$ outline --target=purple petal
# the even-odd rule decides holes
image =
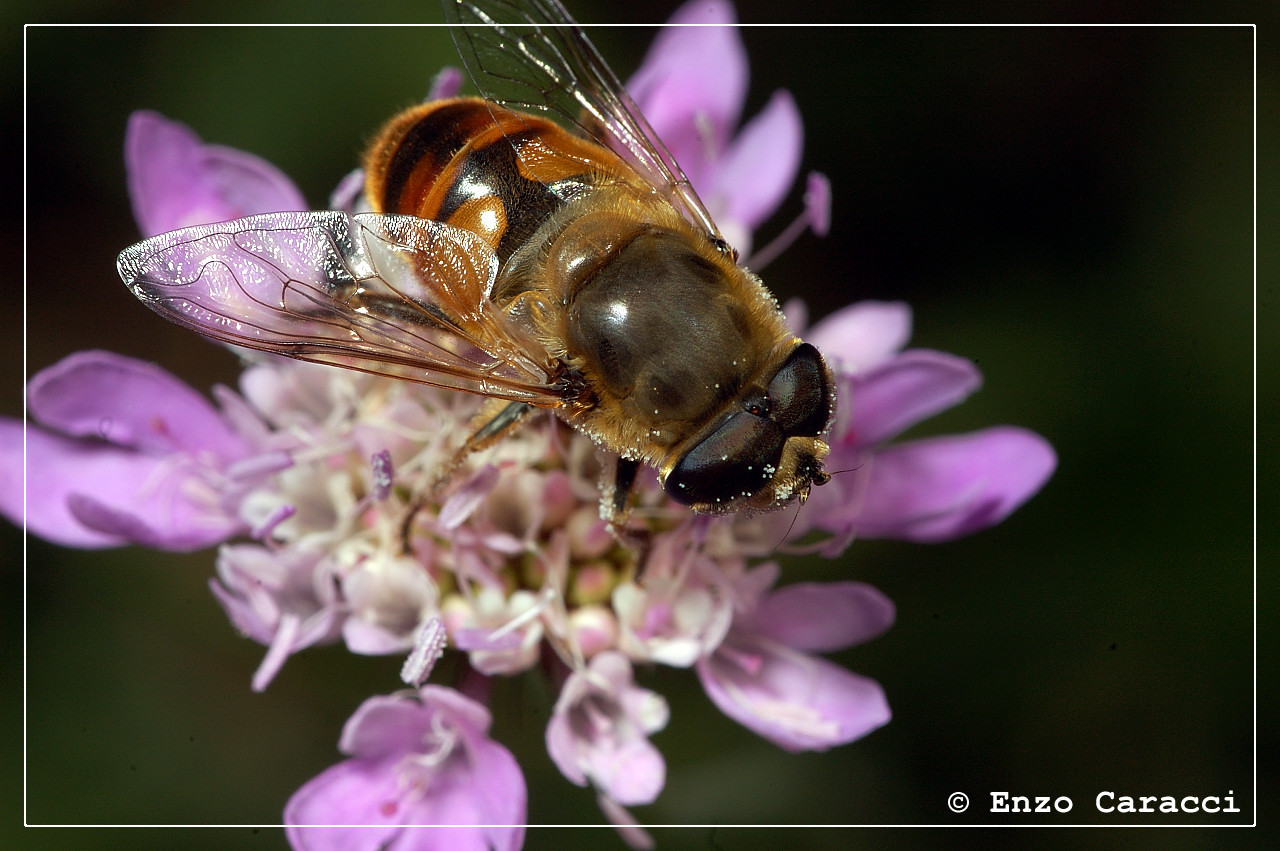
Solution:
[[[175,551],[193,551],[220,543],[243,531],[245,525],[236,518],[221,511],[209,500],[199,498],[188,499],[187,489],[204,489],[198,476],[176,473],[159,482],[153,494],[151,482],[117,482],[117,491],[102,499],[82,493],[83,485],[79,480],[71,486],[75,489],[67,495],[67,506],[72,516],[89,529],[121,538],[126,542],[156,549]],[[139,489],[119,492],[120,485]],[[157,466],[157,470],[164,474],[163,467]]]
[[[95,548],[136,543],[168,550],[194,550],[217,543],[243,530],[243,523],[222,511],[217,496],[202,479],[199,471],[190,466],[93,441],[68,439],[36,428],[27,429],[27,522],[29,531],[53,542],[76,547]],[[21,464],[20,423],[5,422],[3,466],[5,483],[0,510],[21,523]]]
[[[753,230],[774,212],[794,182],[800,163],[803,144],[803,127],[798,109],[789,91],[778,90],[762,111],[748,122],[721,156],[715,170],[714,183],[707,191],[707,195],[718,200],[717,213],[726,220],[741,223]]]
[[[793,298],[788,300],[782,305],[782,309],[786,323],[794,334],[807,337],[806,331],[808,327],[808,310],[807,305],[802,299]]]
[[[592,749],[587,755],[589,773],[604,794],[623,806],[636,806],[652,803],[661,792],[665,782],[665,763],[660,751],[646,738],[636,738],[617,742],[617,747],[601,747]]]
[[[817,652],[835,651],[867,641],[883,633],[894,623],[895,607],[887,597],[870,585],[854,582],[799,583],[782,587],[766,598],[750,619],[757,632],[798,650]]]
[[[452,495],[448,499],[440,510],[439,523],[443,529],[452,530],[464,523],[484,501],[496,485],[500,477],[500,470],[496,465],[486,464],[477,471]]]
[[[131,115],[126,133],[125,156],[130,196],[140,229],[146,237],[191,225],[225,221],[257,213],[308,209],[302,195],[282,172],[256,156],[229,148],[205,145],[191,129],[151,111],[139,111]]]
[[[487,709],[452,690],[437,686],[424,686],[418,693],[421,699],[397,695],[372,697],[362,704],[345,724],[339,746],[343,753],[364,758],[380,758],[388,754],[416,749],[431,726],[432,715],[439,712],[471,734],[482,735],[489,729],[491,719]]]
[[[399,802],[403,794],[398,785],[395,764],[401,755],[395,754],[378,760],[350,759],[334,765],[306,783],[292,795],[285,808],[286,832],[291,846],[314,851],[381,848],[400,832],[404,814]]]
[[[68,547],[91,548],[120,546],[128,542],[119,537],[87,529],[71,514],[66,502],[67,489],[81,480],[102,481],[106,488],[118,490],[120,479],[136,478],[143,479],[155,468],[156,460],[141,458],[131,453],[63,438],[33,427],[27,430],[27,451],[29,455],[29,471],[25,496],[25,521],[29,532],[45,539]],[[23,422],[0,418],[0,511],[16,525],[24,523],[23,465]],[[103,470],[105,475],[98,477],[85,475],[91,467]]]
[[[839,391],[847,412],[843,426],[837,428],[832,442],[855,446],[871,446],[885,441],[911,425],[957,404],[979,388],[982,375],[969,360],[949,354],[927,350],[917,349],[907,351],[865,374],[848,376]]]
[[[515,758],[506,748],[487,738],[479,740],[473,738],[469,743],[469,753],[474,779],[471,794],[478,804],[479,819],[470,822],[482,825],[480,832],[483,843],[480,848],[501,851],[517,851],[523,845],[524,827],[527,817],[527,790],[523,775]],[[449,843],[449,833],[445,830],[443,850],[448,851],[459,846]],[[458,820],[452,823],[465,824],[469,822]]]
[[[156,454],[210,451],[226,462],[245,453],[243,442],[230,430],[209,401],[168,372],[155,365],[103,351],[86,351],[73,354],[35,375],[28,384],[28,405],[32,416],[48,427],[74,437],[98,438],[117,445]]]
[[[585,765],[579,763],[578,739],[571,728],[568,713],[558,712],[552,715],[545,732],[545,742],[550,758],[567,780],[579,786],[586,786],[588,782]]]
[[[271,212],[306,211],[309,207],[300,191],[284,173],[267,161],[250,153],[219,145],[205,145],[197,167],[214,186],[221,200],[235,218]],[[188,221],[182,226],[208,223],[203,221]]]
[[[891,713],[879,684],[825,660],[784,648],[774,643],[738,635],[715,653],[699,661],[696,669],[708,695],[725,714],[788,751],[823,750],[855,740],[888,722]]]
[[[745,49],[734,25],[736,19],[732,4],[721,0],[695,0],[680,8],[670,20],[671,24],[702,23],[720,26],[670,26],[659,31],[643,63],[626,87],[655,132],[678,161],[698,192],[704,192],[709,140],[717,151],[724,147],[738,121],[747,90],[748,66]],[[711,140],[702,135],[709,129]]]
[[[912,316],[910,307],[902,302],[863,301],[854,304],[826,317],[814,325],[805,338],[820,349],[835,370],[852,373],[862,373],[889,360],[905,346],[911,335]]]
[[[855,523],[861,537],[895,538],[921,542],[937,542],[962,536],[999,523],[1042,487],[1056,467],[1056,454],[1045,439],[1031,431],[1002,425],[966,435],[920,440],[892,446],[878,452],[872,460],[865,501]]]

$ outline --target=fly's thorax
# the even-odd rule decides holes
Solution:
[[[584,375],[600,400],[594,423],[580,423],[616,451],[657,463],[691,434],[700,431],[742,392],[790,336],[774,302],[755,277],[735,265],[706,238],[677,215],[646,204],[644,197],[619,187],[602,193],[609,202],[595,204],[561,229],[545,257],[545,271],[563,309],[561,331],[569,363]]]

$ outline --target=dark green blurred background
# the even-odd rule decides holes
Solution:
[[[1253,30],[1246,28],[809,28],[744,30],[753,70],[751,112],[778,86],[793,91],[806,122],[805,167],[829,174],[836,199],[830,238],[805,237],[765,274],[779,297],[804,296],[816,317],[860,298],[907,299],[916,312],[914,344],[967,355],[983,369],[987,386],[969,402],[913,431],[918,435],[1018,423],[1048,436],[1061,467],[1044,492],[999,528],[939,547],[860,541],[839,562],[788,561],[789,579],[861,578],[884,590],[898,605],[898,624],[884,637],[837,659],[884,684],[896,718],[867,739],[825,754],[788,755],[724,718],[704,697],[692,673],[661,669],[640,677],[671,700],[672,722],[655,740],[668,759],[668,786],[656,805],[636,811],[648,823],[1056,824],[1125,822],[1094,811],[1094,795],[1235,795],[1240,815],[1129,817],[1163,824],[1246,823],[1254,817],[1254,564],[1252,543],[1253,245]],[[22,691],[26,689],[25,818],[32,823],[273,824],[292,790],[335,760],[340,725],[366,696],[396,689],[399,658],[360,658],[332,646],[295,656],[263,696],[248,691],[263,648],[237,636],[206,589],[213,551],[178,557],[138,550],[75,553],[28,540],[24,611],[21,534],[3,528],[5,765],[21,766]],[[128,294],[114,273],[114,254],[137,238],[125,193],[120,142],[129,111],[149,107],[186,122],[207,140],[255,151],[285,169],[318,208],[382,120],[422,96],[435,70],[454,59],[445,30],[413,28],[37,28],[26,30],[26,347],[17,304],[17,203],[9,203],[13,306],[4,315],[5,415],[20,415],[18,364],[25,351],[27,376],[78,349],[99,347],[156,361],[202,388],[236,379],[233,356],[155,318]],[[525,767],[532,822],[599,823],[593,796],[563,780],[547,760],[541,738],[553,695],[531,678],[498,687],[495,730]],[[659,832],[661,849],[999,845],[1082,846],[1082,832],[691,830]],[[4,847],[281,848],[278,829],[17,831],[22,777],[6,771]],[[350,3],[233,2],[213,7],[135,3],[136,20],[348,21]],[[1253,831],[1102,831],[1086,839],[1098,847],[1213,847],[1257,844]],[[1070,815],[999,816],[987,812],[990,791],[1072,797]],[[1062,3],[1035,11],[1046,20],[1173,20],[1146,7]],[[1264,422],[1273,415],[1275,274],[1260,279]],[[949,6],[831,6],[822,19],[950,20]],[[586,21],[663,21],[674,2],[570,4]],[[653,31],[597,29],[590,34],[625,79]],[[609,832],[533,830],[527,848],[623,847]],[[47,5],[40,19],[119,19],[116,4],[85,2]],[[439,20],[434,2],[366,9],[381,21]],[[1263,48],[1258,107],[1264,121],[1277,105],[1274,53]],[[1260,760],[1276,760],[1275,689],[1264,691]],[[802,12],[761,2],[741,7],[744,21],[766,21]],[[1260,233],[1260,267],[1275,271],[1274,228]],[[798,192],[762,233],[762,242],[799,210]],[[1262,210],[1274,210],[1275,171],[1261,173]],[[10,115],[20,111],[22,91],[11,79],[3,92]],[[964,816],[945,807],[954,790],[974,800]],[[1272,552],[1274,511],[1265,508],[1261,543]],[[1257,20],[1240,6],[1212,20]],[[991,20],[1027,20],[1020,5]],[[9,26],[11,68],[22,56]]]

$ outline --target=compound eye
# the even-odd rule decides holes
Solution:
[[[786,437],[773,421],[739,410],[730,416],[709,436],[697,444],[680,459],[664,482],[664,488],[675,501],[685,505],[721,505],[756,494],[772,480],[781,456]]]
[[[768,385],[768,397],[771,403],[770,417],[786,435],[816,437],[825,429],[830,418],[830,395],[829,372],[818,350],[809,343],[801,343],[792,353]]]

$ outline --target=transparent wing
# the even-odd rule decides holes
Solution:
[[[680,168],[598,52],[558,0],[443,0],[446,19],[452,24],[451,33],[471,79],[486,99],[509,109],[544,114],[617,152],[693,224],[719,244],[724,242],[714,222]]]
[[[554,386],[556,362],[525,329],[489,300],[499,264],[490,247],[469,231],[410,216],[330,212],[272,213],[162,234],[127,248],[118,259],[118,273],[138,298],[162,316],[216,340],[292,357],[545,407],[559,407],[562,397]]]

